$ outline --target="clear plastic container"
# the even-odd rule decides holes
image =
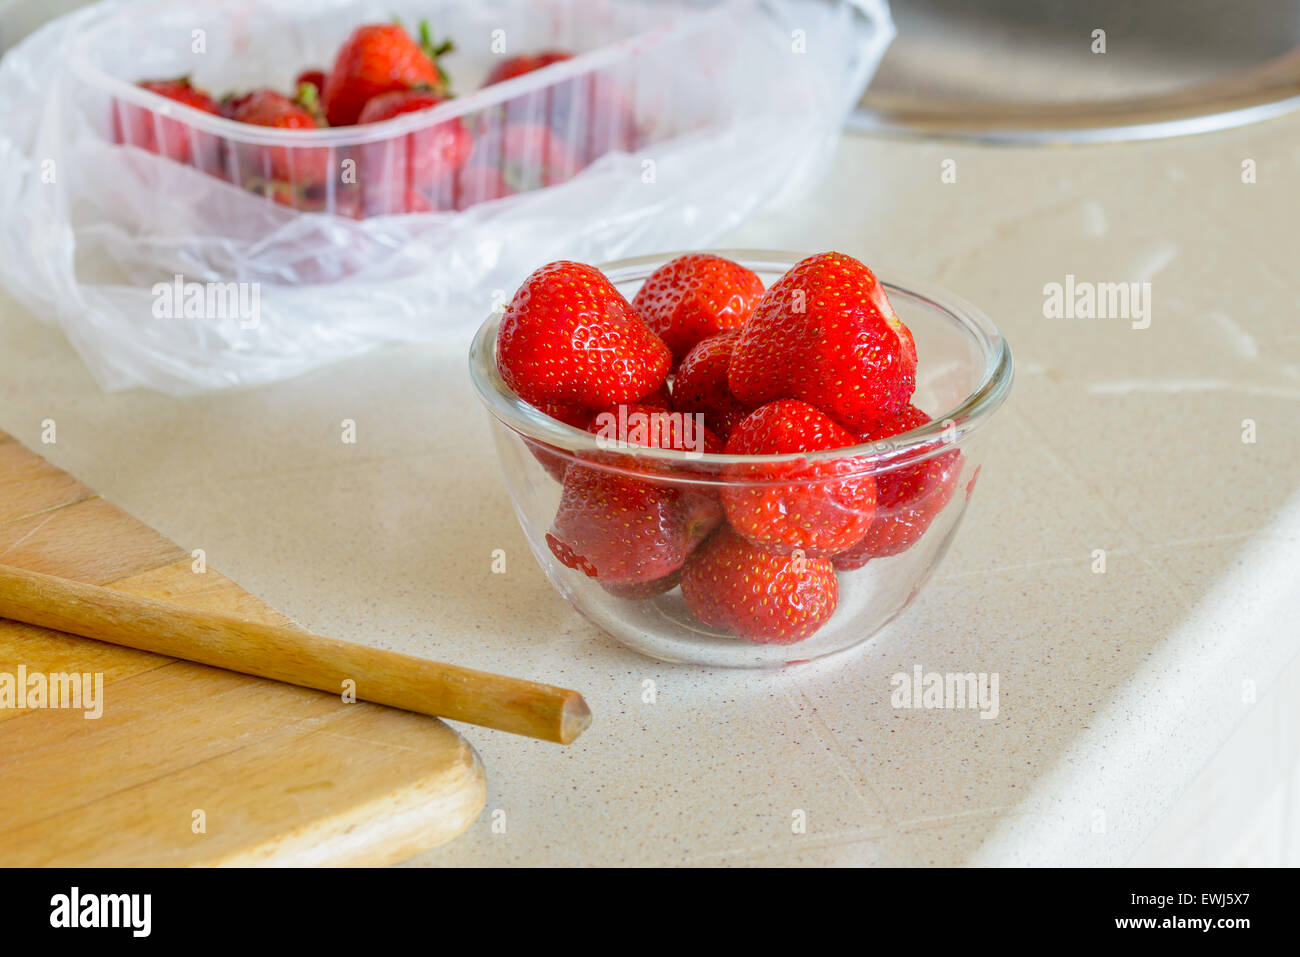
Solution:
[[[816,96],[840,94],[808,87],[809,71],[792,68],[783,82],[772,82],[769,34],[734,30],[737,16],[776,18],[762,4],[572,0],[545,3],[429,1],[304,3],[226,3],[227,17],[196,21],[195,35],[167,50],[138,5],[88,30],[68,56],[85,87],[80,96],[99,121],[100,132],[113,141],[143,147],[279,203],[301,210],[359,217],[458,210],[565,182],[610,152],[644,154],[647,193],[656,181],[655,149],[668,141],[717,131],[747,117],[795,115]],[[458,48],[444,59],[457,97],[431,110],[376,123],[319,130],[279,130],[239,123],[183,106],[135,85],[138,80],[184,76],[215,95],[265,86],[291,92],[297,71],[317,65],[328,72],[336,50],[354,26],[398,17],[412,30],[424,19],[438,38],[453,38]],[[576,56],[490,87],[479,88],[490,69],[510,55],[558,49]],[[120,55],[123,31],[151,47],[148,66]],[[439,144],[454,136],[473,146],[431,159]]]
[[[660,660],[726,667],[773,667],[819,657],[866,642],[912,602],[948,549],[973,492],[983,461],[982,427],[1003,402],[1013,380],[1010,350],[993,323],[973,306],[928,285],[881,276],[892,305],[914,336],[919,359],[914,404],[932,416],[932,423],[882,442],[799,455],[743,456],[643,449],[610,449],[595,436],[549,418],[518,398],[502,381],[494,365],[497,314],[479,329],[470,353],[471,377],[488,410],[505,481],[530,547],[553,585],[590,621],[628,647]],[[690,581],[692,560],[713,538],[689,551],[680,585],[673,570],[643,590],[566,565],[548,539],[556,525],[565,469],[576,465],[603,480],[632,483],[646,495],[670,499],[695,521],[713,527],[712,536],[727,534],[730,496],[756,490],[795,488],[805,504],[824,490],[826,479],[784,475],[774,482],[768,467],[838,466],[836,481],[869,476],[878,486],[882,477],[936,462],[944,474],[926,528],[914,542],[893,554],[869,559],[786,553],[787,573],[812,578],[823,593],[833,575],[834,611],[807,636],[790,643],[761,643],[730,628],[700,621],[683,596],[683,587],[710,588],[707,576]],[[769,286],[804,255],[761,251],[724,250],[717,253],[752,268]],[[643,280],[673,253],[615,262],[601,268],[624,295],[631,299]],[[903,501],[893,508],[913,508],[917,502]]]
[[[468,340],[484,311],[542,262],[563,258],[597,262],[663,249],[709,245],[753,212],[807,188],[828,161],[845,117],[893,36],[884,0],[190,0],[103,0],[42,27],[0,59],[0,161],[10,188],[0,190],[0,282],[35,314],[61,324],[99,382],[110,390],[141,385],[176,394],[276,381],[385,344]],[[276,131],[193,110],[136,86],[140,80],[185,76],[214,95],[266,86],[287,92],[301,69],[328,68],[339,46],[357,25],[398,15],[413,30],[422,19],[459,46],[445,61],[457,98],[431,110],[368,125],[311,131]],[[186,283],[237,283],[258,315],[175,315],[160,307],[155,291],[181,276]],[[572,50],[576,57],[480,90],[479,86],[501,58],[551,48]],[[448,131],[461,130],[473,143],[463,165],[441,174],[415,169]]]

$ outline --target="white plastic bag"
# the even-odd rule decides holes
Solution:
[[[0,59],[0,280],[32,312],[58,322],[105,389],[142,385],[175,394],[277,380],[386,343],[463,338],[536,266],[558,257],[597,262],[646,252],[706,246],[757,209],[812,183],[829,159],[843,122],[894,34],[883,0],[762,0],[643,2],[632,0],[488,0],[476,3],[349,0],[204,0],[179,4],[148,0],[108,0],[47,25]],[[287,208],[202,170],[114,140],[124,98],[140,96],[134,81],[187,74],[214,93],[269,84],[287,90],[297,69],[327,61],[353,26],[396,14],[410,24],[425,16],[460,45],[449,66],[460,95],[449,108],[471,119],[536,100],[559,83],[595,76],[618,83],[635,106],[640,140],[632,149],[607,153],[565,182],[453,211],[352,218]],[[576,47],[584,55],[502,86],[472,93],[493,62],[498,29],[510,53],[558,45]],[[311,137],[390,136],[375,125],[295,135]],[[225,136],[232,122],[200,115],[192,136]],[[172,109],[162,100],[155,123]]]

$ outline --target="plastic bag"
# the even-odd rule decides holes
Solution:
[[[499,0],[478,3],[206,0],[180,5],[149,0],[108,0],[46,25],[0,59],[0,280],[31,311],[58,323],[105,389],[144,386],[176,394],[282,379],[386,343],[467,338],[534,267],[559,257],[598,262],[653,251],[704,247],[759,208],[805,189],[824,170],[843,124],[894,33],[887,9],[879,0],[737,0],[723,3]],[[440,211],[360,218],[288,208],[229,179],[122,141],[123,103],[141,95],[135,81],[187,74],[213,92],[269,84],[288,90],[298,68],[324,65],[354,26],[397,14],[410,24],[425,16],[460,45],[449,66],[460,96],[447,109],[476,130],[518,108],[533,110],[563,83],[612,83],[635,116],[637,142],[619,144],[556,184]],[[471,92],[501,54],[555,46],[580,50],[579,57],[504,85]],[[184,119],[192,142],[283,134],[204,115],[193,120],[162,101],[153,123]],[[375,125],[323,131],[333,155],[345,156],[359,135],[397,143],[409,125],[392,134]],[[164,37],[190,39],[179,47],[162,43]],[[599,115],[567,122],[599,125]]]

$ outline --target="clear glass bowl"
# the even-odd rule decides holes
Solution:
[[[973,491],[982,465],[981,428],[1005,399],[1013,378],[1010,349],[992,322],[970,304],[927,284],[881,276],[893,307],[915,338],[919,360],[914,404],[932,416],[930,424],[884,441],[842,449],[778,456],[742,456],[637,448],[612,449],[598,437],[551,419],[516,396],[502,381],[495,367],[494,348],[500,313],[492,315],[479,329],[470,351],[471,376],[492,417],[491,428],[512,502],[531,548],[553,585],[589,620],[627,647],[661,660],[727,667],[771,667],[812,659],[858,645],[877,633],[911,603],[948,549]],[[857,568],[835,568],[837,596],[833,613],[809,636],[789,644],[761,643],[700,621],[688,607],[680,586],[666,575],[661,594],[631,598],[626,583],[606,583],[560,561],[547,543],[561,500],[561,474],[575,463],[607,478],[638,483],[639,489],[714,520],[726,510],[714,505],[750,492],[819,493],[826,479],[788,473],[791,468],[838,466],[855,482],[869,475],[876,484],[925,468],[943,475],[923,534],[899,553],[870,559]],[[600,267],[629,300],[647,276],[677,253],[626,259]],[[717,254],[746,265],[770,285],[805,254],[746,250],[718,250]],[[784,555],[794,573],[828,576],[828,556],[798,551]],[[708,588],[707,576],[694,576],[695,593]],[[893,507],[899,511],[918,505],[904,500]],[[786,469],[779,481],[772,479],[772,469]]]

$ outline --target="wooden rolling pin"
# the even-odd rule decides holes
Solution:
[[[195,610],[169,603],[0,564],[0,617],[123,646],[341,695],[351,679],[357,699],[565,744],[574,741],[591,723],[590,710],[578,692],[340,641],[299,630]]]

